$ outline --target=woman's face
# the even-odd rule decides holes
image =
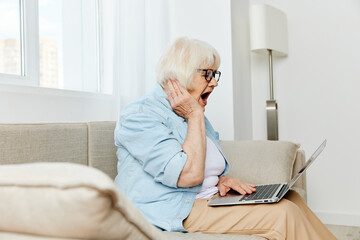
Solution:
[[[193,78],[193,82],[192,86],[188,89],[187,89],[190,94],[191,95],[197,100],[202,107],[204,112],[205,111],[205,107],[207,104],[207,100],[209,96],[214,89],[214,88],[218,86],[218,84],[214,77],[211,81],[207,81],[205,78],[205,71],[196,71]],[[215,71],[216,71],[215,66],[207,66],[201,69],[211,69]]]

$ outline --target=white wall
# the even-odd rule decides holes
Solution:
[[[205,113],[216,130],[220,132],[220,137],[225,140],[228,139],[234,139],[233,85],[232,64],[232,55],[231,22],[231,9],[230,0],[199,0],[195,1],[191,0],[185,0],[179,1],[173,0],[169,2],[170,32],[170,39],[174,39],[178,37],[185,36],[205,41],[209,43],[217,49],[221,57],[221,65],[219,69],[222,73],[218,86],[209,98]]]
[[[247,140],[252,139],[253,135],[252,120],[252,91],[250,69],[250,54],[249,47],[250,49],[249,34],[249,0],[231,0],[231,6],[232,46],[233,86],[234,121],[234,140]]]
[[[282,10],[287,14],[288,20],[289,44],[289,56],[285,58],[274,58],[275,98],[278,102],[279,112],[279,140],[288,140],[300,143],[308,155],[312,153],[325,137],[328,141],[327,147],[307,173],[308,181],[308,202],[310,207],[326,223],[360,226],[360,193],[358,184],[360,183],[360,158],[358,152],[360,133],[360,112],[357,105],[360,101],[360,70],[359,66],[360,46],[360,2],[356,0],[341,1],[317,0],[288,1],[282,0],[267,1],[263,0],[250,0],[250,4],[259,3],[267,3]],[[265,101],[269,98],[267,57],[251,53],[251,63],[253,130],[254,139],[266,139],[266,122]]]
[[[117,101],[115,96],[64,90],[52,89],[33,87],[13,86],[0,84],[0,123],[35,123],[58,122],[76,122],[99,121],[113,121],[117,119],[117,111],[113,110],[119,108]]]

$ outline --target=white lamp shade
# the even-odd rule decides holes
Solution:
[[[268,49],[271,49],[273,56],[287,56],[288,52],[288,44],[287,21],[286,14],[278,9],[264,4],[256,4],[251,6],[250,7],[250,26],[251,48],[252,51],[263,54],[268,54]]]

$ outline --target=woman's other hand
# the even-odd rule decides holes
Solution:
[[[193,115],[197,115],[198,113],[202,113],[203,115],[203,110],[200,105],[179,82],[178,80],[168,80],[167,82],[167,86],[168,96],[166,99],[169,101],[172,108],[175,112],[177,114],[180,116],[186,118],[184,119],[188,119]]]
[[[248,194],[250,194],[256,191],[255,186],[255,185],[247,183],[245,183],[236,178],[230,178],[226,176],[224,176],[220,177],[217,187],[221,196],[225,196],[229,190],[230,191],[232,189],[238,192],[243,195]]]

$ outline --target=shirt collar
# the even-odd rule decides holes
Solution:
[[[169,102],[166,98],[168,96],[166,92],[163,89],[160,84],[157,83],[155,86],[154,90],[153,91],[156,98],[166,107],[171,110],[174,110],[171,107],[170,103]]]

